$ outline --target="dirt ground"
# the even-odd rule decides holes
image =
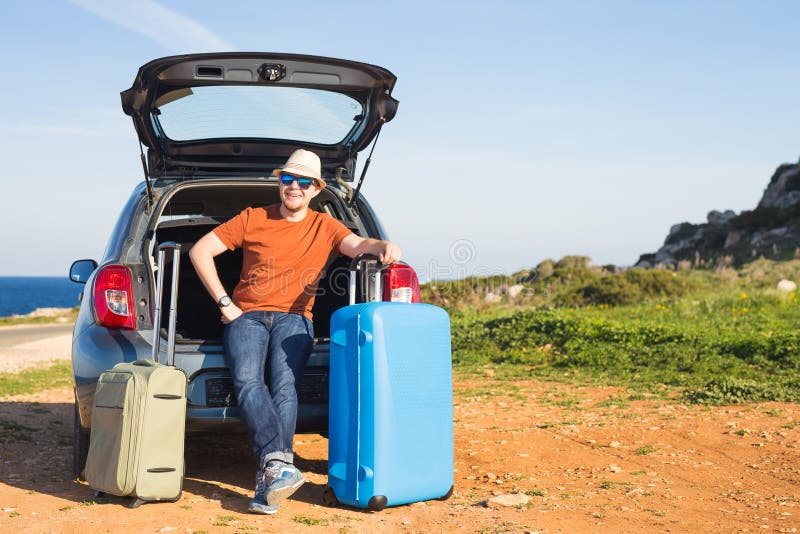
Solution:
[[[72,393],[66,388],[29,395],[0,398],[0,532],[434,532],[760,532],[764,531],[795,532],[800,528],[800,410],[797,405],[776,403],[718,408],[687,406],[664,400],[626,400],[631,393],[617,388],[581,387],[532,381],[501,382],[489,377],[455,380],[455,492],[449,500],[413,504],[375,512],[321,506],[326,477],[326,440],[318,435],[297,435],[298,464],[309,482],[273,516],[250,515],[246,511],[253,485],[254,465],[244,438],[191,438],[187,444],[187,475],[183,497],[176,503],[147,504],[135,510],[126,508],[124,499],[112,498],[96,503],[89,487],[71,478],[71,439]],[[486,502],[491,498],[508,499],[510,506]]]

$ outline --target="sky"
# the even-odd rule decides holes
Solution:
[[[5,53],[0,72],[0,187],[0,276],[65,276],[73,259],[101,259],[109,234],[123,205],[142,176],[137,138],[129,118],[121,110],[119,92],[130,87],[139,66],[153,59],[174,54],[231,50],[300,53],[351,59],[384,66],[399,78],[392,95],[400,101],[397,117],[383,129],[362,191],[390,234],[423,279],[512,272],[570,254],[589,255],[596,264],[632,265],[642,253],[658,250],[673,223],[705,222],[708,211],[754,209],[777,165],[797,161],[800,106],[797,101],[800,3],[772,1],[576,2],[503,1],[305,2],[238,1],[6,0],[0,3],[0,46]]]

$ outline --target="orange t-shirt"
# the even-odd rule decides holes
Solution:
[[[340,242],[352,232],[340,222],[329,215],[309,210],[302,221],[292,222],[285,220],[280,213],[280,204],[265,207],[247,208],[233,218],[214,229],[214,233],[231,250],[241,247],[243,251],[243,263],[239,281],[231,298],[243,311],[277,311],[301,314],[311,319],[311,313],[321,272],[332,252],[338,252]]]

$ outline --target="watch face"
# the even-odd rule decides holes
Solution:
[[[219,303],[218,303],[220,307],[225,307],[231,304],[231,300],[229,296],[228,297],[227,295],[220,298]]]

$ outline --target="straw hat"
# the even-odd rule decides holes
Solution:
[[[310,151],[302,149],[298,149],[293,152],[283,167],[272,171],[272,175],[279,176],[283,172],[298,176],[311,178],[315,181],[315,185],[320,189],[324,188],[326,184],[321,175],[321,165],[320,158],[314,153]]]

